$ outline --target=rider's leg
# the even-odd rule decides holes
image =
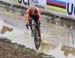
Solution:
[[[29,20],[30,27],[31,31],[33,31],[32,26],[32,20]]]
[[[40,26],[37,25],[38,34],[41,38],[40,30]]]
[[[40,30],[40,25],[38,19],[36,22],[37,25],[36,26],[38,33],[39,37],[41,37]]]
[[[33,38],[34,34],[32,26],[32,20],[29,20],[30,27],[31,31],[31,35]]]
[[[36,24],[36,27],[38,31],[38,35],[41,37],[40,31],[40,27],[39,20],[38,16],[35,16],[34,20]]]

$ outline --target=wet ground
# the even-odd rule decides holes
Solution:
[[[56,25],[51,23],[47,23],[46,19],[47,21],[46,16],[43,16],[43,19],[41,25],[41,33],[43,38],[41,39],[52,40],[53,40],[57,42],[58,40],[59,42],[62,41],[62,42],[66,41],[68,45],[69,40],[68,42],[68,39],[70,38],[68,38],[70,34],[73,33],[73,39],[74,41],[74,37],[75,33],[74,30],[71,30],[64,26],[64,27],[61,26],[57,24]],[[11,13],[6,12],[2,12],[1,10],[0,14],[1,12],[1,17],[3,18],[5,22],[17,28],[17,29],[21,29],[22,31],[22,29],[26,31],[25,32],[27,31],[25,26],[25,22],[24,18],[26,18],[24,16],[20,16],[20,14],[18,13],[14,13],[16,14],[9,12]],[[5,10],[4,9],[4,11],[5,11]],[[72,31],[73,32],[71,32],[71,31]]]

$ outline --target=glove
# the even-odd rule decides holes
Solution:
[[[29,30],[28,26],[28,22],[26,25],[27,30],[28,28]]]

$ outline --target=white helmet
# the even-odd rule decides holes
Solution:
[[[30,5],[30,9],[33,10],[34,10],[35,6],[36,5]]]

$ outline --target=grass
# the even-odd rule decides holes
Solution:
[[[14,3],[18,4],[18,0],[13,0]]]
[[[62,46],[62,49],[60,50],[64,51],[64,55],[67,56],[70,54],[73,54],[71,55],[75,56],[75,48],[70,47],[66,46]]]
[[[0,37],[0,58],[43,58],[43,56],[44,54],[37,53],[36,51],[25,47],[24,45],[19,45],[16,43],[11,43],[11,41],[5,38],[6,39],[1,39]],[[45,53],[45,55],[46,55],[46,54]]]

